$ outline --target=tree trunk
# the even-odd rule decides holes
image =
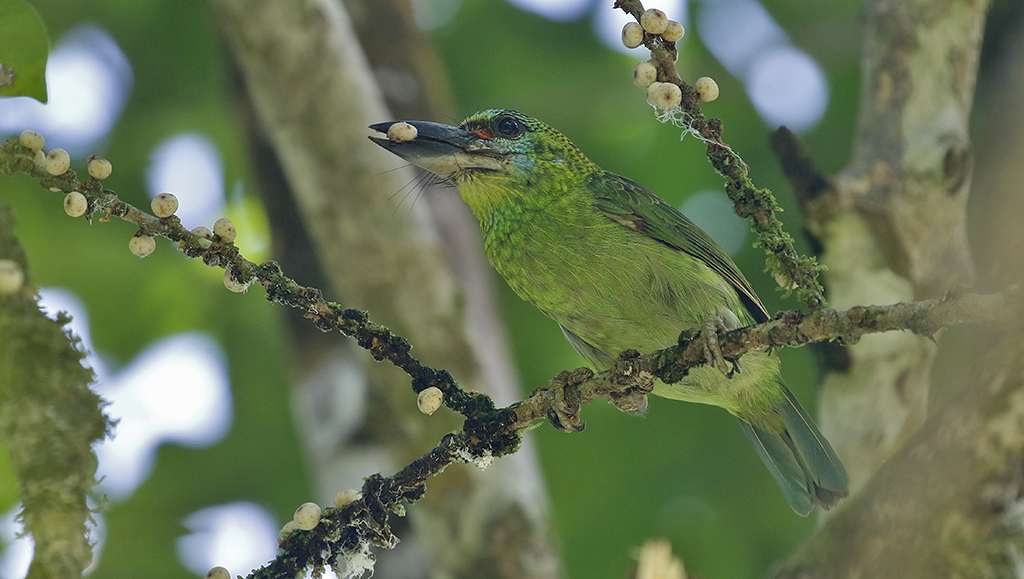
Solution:
[[[849,467],[855,494],[826,519],[818,533],[773,572],[774,577],[1009,577],[1022,570],[1019,500],[1024,462],[1024,332],[1019,327],[986,331],[980,344],[941,352],[958,360],[944,366],[969,365],[964,377],[929,410],[929,386],[943,381],[931,373],[938,347],[925,338],[906,334],[868,338],[837,356],[825,376],[821,403],[825,432]],[[985,260],[970,261],[967,245],[966,210],[974,157],[967,133],[988,3],[950,0],[911,2],[884,0],[867,5],[861,113],[853,160],[825,195],[809,202],[810,228],[824,247],[823,260],[830,267],[826,280],[834,307],[936,297],[959,283],[972,282],[974,269],[1021,271],[1020,198],[1010,190],[1020,182],[1021,120],[1019,57],[1007,72],[1017,86],[1005,88],[1000,118],[1004,143],[981,158],[977,190],[984,191],[992,217],[1002,217],[987,231],[1015,231],[1016,246],[1005,253],[988,253]],[[1005,290],[1008,279],[1002,275],[993,289]],[[988,353],[971,356],[988,344]],[[991,244],[1005,248],[1006,239]]]

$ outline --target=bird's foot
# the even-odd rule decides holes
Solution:
[[[731,379],[734,375],[742,372],[738,359],[726,360],[721,351],[718,335],[728,330],[722,318],[718,315],[707,318],[703,323],[699,337],[702,343],[705,357],[712,368],[717,368],[727,378]]]
[[[570,371],[562,371],[549,382],[549,390],[552,395],[552,409],[546,416],[554,427],[564,432],[575,433],[584,431],[585,421],[580,420],[580,404],[576,402],[571,402],[567,399],[566,388],[575,386],[594,374],[590,369],[585,367]]]

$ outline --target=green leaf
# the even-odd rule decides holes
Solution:
[[[45,79],[45,70],[49,47],[47,31],[36,9],[25,0],[0,0],[0,96],[28,96],[45,103],[47,99]]]

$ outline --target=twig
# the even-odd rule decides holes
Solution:
[[[644,34],[644,44],[652,53],[652,61],[658,70],[658,80],[677,84],[682,92],[681,110],[688,121],[687,130],[695,132],[707,143],[707,155],[716,171],[726,179],[726,193],[733,202],[736,215],[751,220],[758,237],[757,244],[768,252],[768,267],[773,274],[786,280],[785,286],[796,288],[797,297],[812,310],[827,308],[827,302],[817,276],[824,269],[814,257],[802,256],[796,251],[792,237],[782,229],[782,224],[775,215],[779,208],[770,190],[756,188],[748,176],[748,167],[736,153],[720,139],[723,129],[721,120],[716,118],[706,119],[701,108],[701,102],[695,90],[679,78],[675,65],[678,54],[673,43],[666,42],[659,35]],[[613,7],[621,9],[639,21],[644,9],[641,0],[616,0]]]

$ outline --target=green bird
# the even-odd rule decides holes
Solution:
[[[557,322],[575,350],[598,369],[610,367],[618,354],[629,348],[646,354],[676,344],[681,331],[703,327],[710,320],[720,319],[727,330],[769,320],[769,313],[737,267],[720,246],[678,210],[636,182],[601,169],[558,131],[517,111],[496,109],[473,114],[458,127],[419,121],[386,122],[370,126],[390,138],[369,137],[383,148],[457,186],[460,194],[479,221],[489,261],[517,294]],[[655,383],[653,393],[667,398],[722,407],[735,416],[795,512],[806,516],[816,504],[826,510],[848,495],[849,477],[835,452],[780,377],[778,356],[760,350],[744,355],[742,371],[728,377],[712,367],[696,367],[678,384]]]

